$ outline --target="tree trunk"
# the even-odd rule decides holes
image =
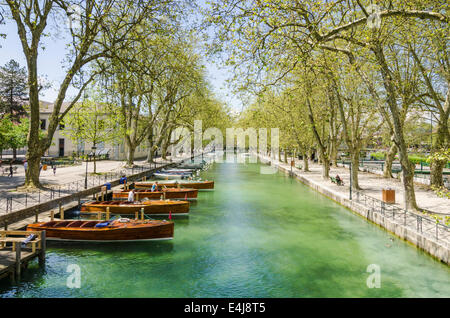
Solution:
[[[325,156],[321,156],[322,158],[323,165],[322,166],[322,175],[323,179],[329,179],[330,163],[329,159]]]
[[[352,187],[357,190],[358,190],[362,189],[359,187],[358,177],[359,169],[358,170],[359,162],[359,149],[355,149],[351,154],[352,170],[351,176],[350,176],[352,179]]]
[[[448,135],[449,131],[447,122],[442,122],[441,119],[438,123],[438,127],[436,136],[435,141],[432,148],[432,153],[443,150],[443,149],[448,148],[449,139],[450,139]],[[447,160],[441,160],[439,161],[433,160],[430,165],[430,186],[440,187],[444,186],[443,177],[443,170],[447,164]]]
[[[288,150],[284,149],[284,162],[287,163],[287,151]]]
[[[392,165],[395,158],[395,156],[397,153],[397,148],[394,142],[392,144],[387,153],[386,154],[385,164],[384,167],[383,172],[383,176],[386,178],[393,178],[392,173]]]
[[[12,149],[13,153],[13,159],[16,159],[17,157],[17,149],[15,148]]]
[[[303,155],[303,170],[304,172],[308,172],[309,170],[309,160],[308,156],[306,152],[304,152]]]
[[[130,167],[132,167],[134,164],[134,159],[136,146],[132,145],[127,145],[127,160],[126,165]]]
[[[398,108],[396,90],[393,79],[386,61],[383,50],[379,42],[375,42],[372,48],[378,63],[380,67],[380,71],[383,79],[383,84],[387,94],[387,102],[393,120],[394,134],[395,142],[398,148],[403,177],[403,183],[405,194],[405,200],[406,208],[409,209],[418,210],[418,208],[415,197],[413,178],[414,176],[414,171],[412,163],[408,160],[407,148],[403,132],[403,127]]]

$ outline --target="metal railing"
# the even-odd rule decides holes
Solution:
[[[37,205],[47,201],[66,196],[85,190],[85,185],[86,179],[85,178],[62,184],[48,185],[44,188],[30,193],[17,193],[0,198],[0,214],[7,213]],[[98,175],[89,175],[87,178],[87,188],[103,185],[108,182],[119,179],[123,176],[128,176],[147,171],[153,170],[174,162],[163,162],[159,163],[154,163],[143,166],[137,166],[130,168],[124,168],[116,171],[103,173]]]
[[[393,221],[407,228],[412,229],[425,236],[431,239],[433,239],[442,244],[447,248],[450,248],[450,235],[449,226],[445,224],[445,220],[439,221],[425,214],[420,214],[406,210],[402,208],[385,202],[367,195],[359,191],[354,191],[355,196],[353,197],[355,201],[371,209],[372,212],[376,212]]]

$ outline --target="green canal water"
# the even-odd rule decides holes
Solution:
[[[199,193],[198,201],[192,204],[189,217],[175,218],[175,238],[169,241],[111,244],[49,243],[45,267],[39,267],[36,260],[25,272],[20,283],[12,284],[7,280],[0,281],[0,296],[5,297],[450,297],[450,268],[402,241],[282,173],[260,174],[260,164],[215,163],[202,177],[215,180],[215,191]],[[80,266],[81,288],[68,288],[67,282],[73,272],[67,271],[70,264]],[[374,272],[368,271],[372,263],[380,269],[380,288],[368,288],[367,281]]]

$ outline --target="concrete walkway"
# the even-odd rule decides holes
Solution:
[[[29,193],[25,193],[17,190],[17,188],[23,185],[25,180],[25,172],[23,166],[17,164],[18,170],[11,179],[6,176],[0,176],[0,215],[9,211],[14,211],[58,197],[80,191],[84,188],[86,169],[86,163],[83,162],[81,165],[69,166],[57,168],[55,176],[52,169],[41,170],[40,180],[45,189]],[[140,169],[149,169],[150,165],[144,161],[135,161],[136,169],[126,168],[124,161],[103,160],[97,162],[97,172],[101,175],[90,175],[93,171],[93,162],[88,162],[88,188],[96,185],[103,184],[113,178],[118,178],[122,175],[128,175],[139,172]],[[160,164],[167,161],[162,160],[159,157],[156,161]]]
[[[359,171],[359,184],[361,188],[360,192],[379,200],[382,200],[382,189],[390,188],[395,190],[396,205],[405,209],[403,184],[397,179],[388,179],[376,174]],[[334,177],[338,174],[344,181],[344,186],[339,186],[331,182],[331,180],[324,180],[322,177],[322,165],[309,163],[309,168],[310,172],[305,172],[299,169],[294,168],[297,174],[304,176],[342,195],[349,196],[350,177],[348,168],[338,167],[330,167],[330,176]],[[415,188],[416,202],[420,208],[441,215],[446,215],[450,216],[450,200],[446,198],[440,198],[426,185],[416,183]],[[303,166],[303,161],[295,159],[295,166]],[[282,166],[290,168],[290,164],[281,163]]]

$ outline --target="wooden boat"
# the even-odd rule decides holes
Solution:
[[[170,221],[150,220],[141,220],[119,219],[112,221],[102,221],[98,220],[92,221],[75,220],[55,221],[35,223],[27,225],[27,231],[46,231],[46,239],[51,240],[76,241],[105,242],[132,241],[165,240],[174,238],[174,223]]]
[[[158,191],[151,192],[149,189],[136,189],[134,195],[135,200],[146,199],[144,198],[151,199],[160,199],[162,195],[164,199],[197,199],[198,193],[198,189],[188,188],[163,188],[159,187]],[[113,192],[113,197],[112,195],[113,200],[128,199],[129,190],[122,190],[120,191]]]
[[[178,187],[178,185],[182,188],[190,188],[202,190],[209,189],[214,189],[214,181],[210,181],[206,180],[204,181],[188,180],[159,181],[160,180],[157,181],[159,185],[164,186],[168,188],[174,188]],[[149,181],[145,182],[135,182],[134,184],[136,189],[149,188],[151,188],[154,182],[155,181]]]
[[[161,172],[164,173],[172,173],[187,174],[191,174],[195,172],[195,169],[161,169]]]
[[[190,175],[184,174],[166,173],[156,173],[156,171],[153,175],[156,179],[165,180],[185,179],[189,178]]]
[[[139,201],[130,202],[126,201],[115,200],[113,201],[96,201],[84,203],[81,208],[81,212],[106,212],[108,206],[110,214],[134,214],[137,212],[141,212],[143,208],[145,214],[156,215],[183,214],[187,214],[189,211],[189,201],[169,200],[150,200],[141,202]]]

